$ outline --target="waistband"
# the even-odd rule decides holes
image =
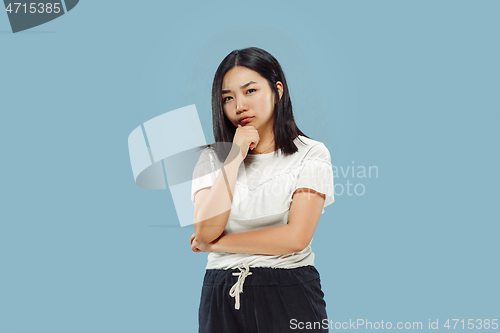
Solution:
[[[232,286],[228,294],[235,299],[235,309],[240,309],[240,294],[243,293],[243,285],[249,286],[288,286],[295,285],[314,280],[320,278],[319,273],[314,266],[310,265],[290,269],[282,268],[258,267],[250,268],[247,262],[243,262],[239,264],[237,269],[231,269],[227,270],[221,269],[206,269],[203,285],[208,286]],[[235,282],[236,276],[238,277]]]
[[[274,285],[287,286],[299,284],[320,278],[319,272],[317,270],[313,265],[308,265],[290,269],[284,268],[256,267],[249,268],[251,275],[247,275],[245,281],[245,285],[270,286]],[[234,269],[206,269],[203,284],[212,286],[213,285],[217,286],[226,285],[234,285],[236,278],[233,273],[239,274],[242,270],[238,268]]]

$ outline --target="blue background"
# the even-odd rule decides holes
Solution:
[[[12,35],[6,12],[0,16],[1,188],[0,259],[0,333],[51,332],[196,332],[199,299],[207,254],[191,253],[189,243],[192,227],[180,228],[169,190],[144,190],[134,183],[126,140],[132,130],[146,121],[165,112],[195,103],[208,141],[212,140],[210,101],[211,80],[220,60],[235,48],[255,46],[268,50],[280,61],[289,80],[298,126],[312,138],[324,142],[330,151],[334,167],[378,166],[378,177],[364,178],[339,175],[335,184],[364,184],[365,195],[337,194],[335,203],[324,210],[313,242],[330,320],[341,322],[360,319],[376,322],[422,322],[426,331],[429,319],[442,327],[446,319],[500,319],[499,218],[499,173],[500,3],[494,0],[359,1],[253,1],[249,2],[81,1],[72,11],[49,23]]]

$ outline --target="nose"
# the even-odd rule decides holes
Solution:
[[[244,98],[240,97],[237,101],[237,109],[236,107],[237,114],[239,114],[247,110],[247,106],[244,100]]]

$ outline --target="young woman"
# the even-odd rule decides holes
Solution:
[[[280,65],[274,57],[262,49],[251,47],[231,52],[223,61],[216,71],[212,89],[213,124],[215,144],[205,146],[194,172],[191,199],[195,205],[194,224],[195,233],[190,237],[191,249],[196,252],[209,252],[199,308],[199,332],[268,332],[279,333],[311,328],[308,332],[328,332],[326,306],[318,272],[314,266],[314,254],[311,249],[312,238],[324,207],[334,202],[334,187],[330,153],[324,144],[308,137],[299,130],[295,123],[287,83]],[[221,143],[229,143],[229,147],[219,149]]]

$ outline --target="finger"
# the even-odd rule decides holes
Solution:
[[[192,245],[191,248],[192,251],[195,252],[199,252],[199,250],[196,246]]]
[[[197,239],[195,238],[192,244],[192,247],[197,248],[198,244],[199,243]]]
[[[200,252],[200,251],[197,247],[193,245],[192,247],[191,245],[191,250],[194,252]]]

